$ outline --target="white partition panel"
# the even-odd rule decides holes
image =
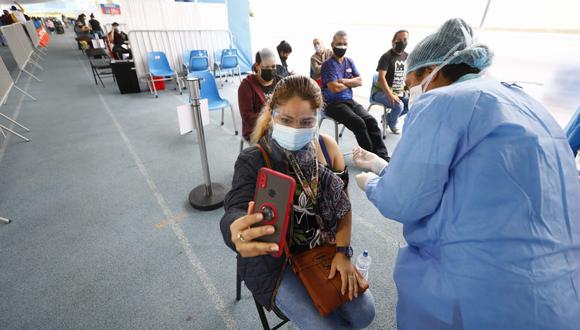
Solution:
[[[146,75],[148,71],[147,62],[147,52],[156,51],[163,51],[166,55],[170,64],[174,70],[180,71],[183,64],[183,56],[185,53],[195,49],[207,50],[209,55],[210,67],[213,67],[214,57],[223,49],[232,47],[232,39],[231,32],[226,30],[134,30],[129,32],[129,39],[133,55],[138,76],[142,77]]]
[[[1,30],[5,38],[9,48],[16,62],[21,70],[24,70],[33,51],[32,45],[29,39],[24,30],[24,26],[20,23],[17,23],[6,26],[2,26]]]
[[[0,106],[4,103],[13,85],[13,81],[10,74],[7,69],[1,57],[0,58]]]
[[[38,47],[40,43],[40,39],[38,35],[33,21],[27,21],[24,25],[29,35],[32,42],[32,44],[34,48],[38,48]]]

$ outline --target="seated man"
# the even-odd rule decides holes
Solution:
[[[366,150],[373,152],[385,160],[389,161],[388,153],[382,139],[382,135],[376,120],[358,103],[353,100],[352,88],[362,86],[362,80],[351,58],[344,57],[348,43],[347,35],[344,31],[339,31],[334,34],[332,45],[334,55],[322,64],[321,71],[323,89],[322,90],[326,105],[325,112],[327,116],[344,125],[355,134],[359,146]]]
[[[102,29],[99,21],[95,19],[94,13],[93,15],[91,12],[89,23],[91,29],[91,33],[94,34],[96,34],[95,33],[99,35],[99,38],[103,38],[104,37],[104,33]]]
[[[310,69],[310,77],[316,81],[321,87],[322,85],[321,76],[320,71],[321,73],[321,67],[324,62],[333,56],[333,53],[331,49],[326,49],[323,44],[321,40],[316,37],[313,41],[313,45],[315,49],[315,53],[311,56],[310,63],[311,68]]]
[[[123,58],[123,54],[129,54],[128,59],[132,59],[132,54],[131,50],[124,47],[128,40],[127,34],[119,30],[119,24],[115,21],[112,25],[113,29],[108,35],[109,42],[113,43],[112,51],[117,59],[122,60]]]
[[[399,129],[396,127],[398,118],[408,112],[408,101],[409,97],[405,90],[405,65],[408,54],[404,51],[407,45],[408,33],[406,30],[400,30],[395,33],[392,40],[392,48],[381,56],[377,66],[378,78],[372,89],[372,100],[382,104],[391,109],[387,117],[387,123],[391,131],[395,134],[399,134]]]
[[[276,45],[276,49],[280,59],[281,63],[276,65],[276,73],[279,77],[284,78],[294,73],[289,71],[287,61],[289,56],[292,52],[292,48],[290,44],[283,39],[277,47]]]

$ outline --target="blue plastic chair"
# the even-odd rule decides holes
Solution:
[[[193,50],[190,52],[189,59],[188,72],[205,71],[209,70],[209,61],[208,54],[207,50]]]
[[[228,72],[231,72],[232,78],[234,77],[236,68],[241,84],[241,74],[238,57],[236,49],[223,49],[219,57],[220,59],[219,61],[215,60],[214,63],[214,77],[217,69],[220,79],[220,83],[223,87],[223,83],[221,81],[222,74],[222,70],[226,70],[226,82],[227,80],[227,76]]]
[[[388,114],[391,110],[388,106],[373,99],[373,86],[375,86],[378,80],[378,72],[373,75],[372,81],[371,88],[369,96],[369,105],[366,111],[370,111],[373,106],[381,106],[383,109],[383,114],[381,118],[382,130],[382,138],[384,139],[386,138],[387,130],[387,116]],[[342,130],[340,135],[341,137],[342,135]],[[344,127],[343,130],[344,132]]]
[[[162,81],[175,80],[176,86],[179,90],[180,94],[182,94],[182,90],[177,73],[171,68],[166,56],[164,52],[157,51],[155,52],[147,52],[147,58],[149,70],[149,83],[150,89],[157,99],[158,95],[155,85],[155,82]]]
[[[225,99],[221,98],[219,94],[217,85],[215,80],[213,76],[210,71],[206,70],[207,71],[199,71],[191,72],[187,77],[196,77],[200,79],[200,97],[208,100],[208,105],[209,111],[221,110],[221,125],[224,126],[224,110],[229,107],[231,112],[235,135],[238,135],[238,132],[234,113],[233,108],[230,102]]]

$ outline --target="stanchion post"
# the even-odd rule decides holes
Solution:
[[[193,76],[187,76],[187,85],[190,96],[190,103],[192,108],[194,125],[197,132],[198,142],[201,158],[202,168],[204,179],[204,184],[196,187],[189,193],[189,203],[195,208],[201,210],[213,210],[222,207],[227,189],[225,186],[219,183],[212,183],[210,175],[205,138],[201,114],[200,97],[200,79]]]

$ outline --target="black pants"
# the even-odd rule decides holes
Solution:
[[[374,118],[359,104],[353,100],[345,101],[328,104],[325,109],[325,114],[338,122],[344,125],[355,134],[359,146],[378,155],[380,157],[384,159],[388,159],[388,152],[384,144],[379,126]]]

